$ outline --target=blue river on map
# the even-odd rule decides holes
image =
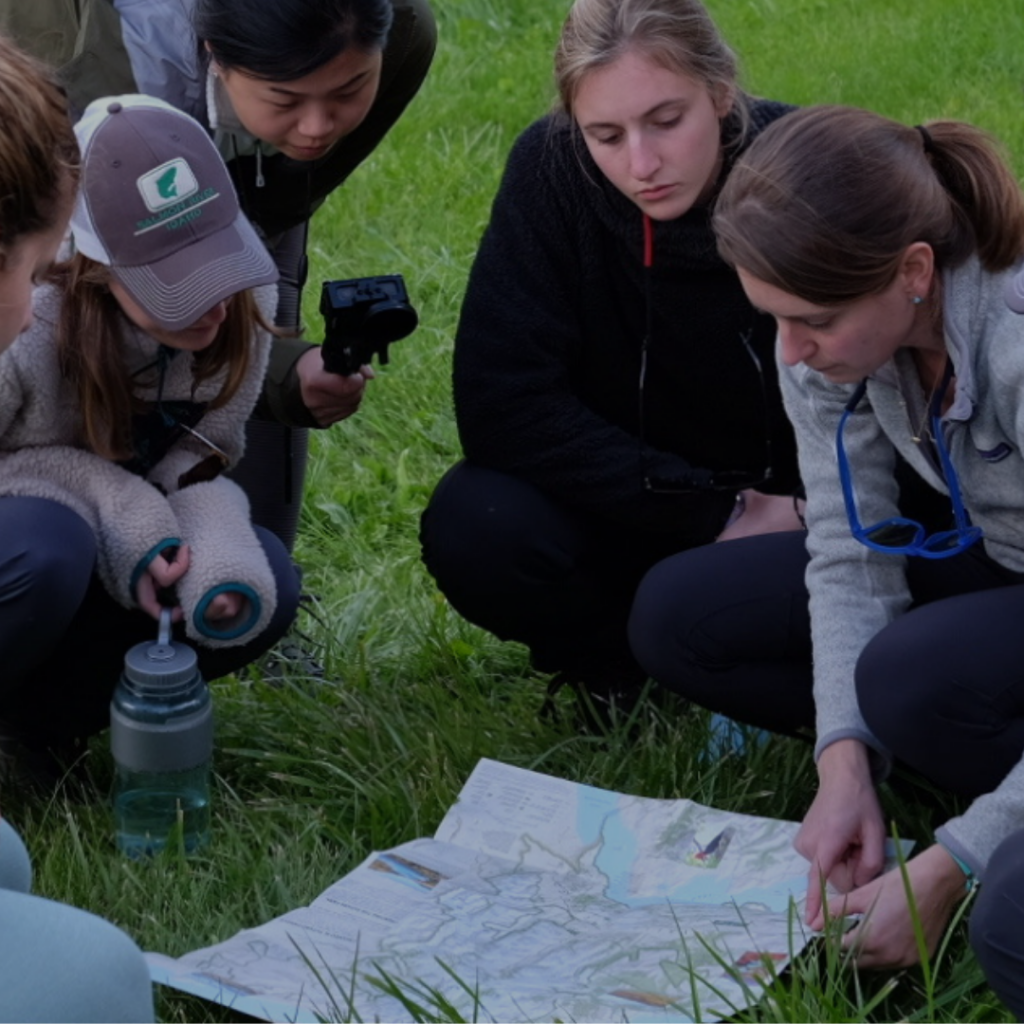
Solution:
[[[667,901],[696,904],[759,903],[776,912],[786,912],[792,896],[780,886],[764,888],[754,886],[738,891],[731,891],[732,879],[718,877],[713,869],[697,878],[675,887],[666,886],[662,892],[647,896],[638,896],[630,891],[630,868],[638,856],[636,835],[619,814],[617,796],[582,785],[577,813],[577,831],[582,844],[590,845],[598,842],[602,844],[594,862],[595,866],[608,880],[604,895],[623,905],[633,907],[662,904]],[[805,875],[794,876],[794,895],[802,895],[805,887]]]

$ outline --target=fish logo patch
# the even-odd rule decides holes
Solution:
[[[197,192],[199,188],[198,182],[187,161],[182,158],[176,158],[146,173],[138,178],[137,185],[148,209],[155,213],[181,202]]]

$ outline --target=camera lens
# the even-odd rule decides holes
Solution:
[[[380,302],[374,304],[367,310],[360,333],[375,342],[390,342],[406,337],[416,328],[418,321],[417,313],[408,304],[395,302]]]

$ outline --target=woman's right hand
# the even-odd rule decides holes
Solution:
[[[826,880],[841,892],[847,892],[866,884],[880,873],[884,864],[885,828],[880,806],[872,783],[867,748],[858,740],[842,739],[825,748],[818,759],[819,789],[795,839],[795,848],[811,862],[805,909],[805,921],[817,931],[824,927],[822,903],[823,886]]]
[[[162,553],[154,557],[141,576],[136,586],[136,599],[141,609],[151,615],[154,619],[159,620],[161,612],[165,606],[160,601],[158,595],[161,590],[172,587],[183,577],[190,565],[190,554],[188,546],[184,544],[178,547],[171,561]],[[178,621],[184,616],[180,606],[175,606],[172,611],[172,621]]]

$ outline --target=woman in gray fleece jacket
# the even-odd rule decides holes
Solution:
[[[102,727],[124,650],[154,634],[161,606],[170,604],[185,636],[199,647],[201,668],[209,678],[243,666],[277,640],[295,615],[299,586],[289,556],[275,536],[253,527],[244,491],[222,473],[242,456],[245,423],[260,393],[270,347],[278,270],[241,210],[225,167],[213,144],[197,122],[160,100],[130,94],[92,102],[75,129],[82,152],[81,191],[70,223],[74,254],[34,296],[34,324],[0,359],[0,498],[30,501],[33,512],[30,581],[8,622],[23,618],[28,631],[0,631],[0,651],[8,666],[0,690],[0,721],[28,748],[84,736]],[[48,578],[63,572],[45,613],[28,607],[49,593]],[[87,542],[70,545],[63,537],[84,533]]]
[[[798,835],[797,847],[811,862],[806,914],[812,927],[823,926],[822,882],[827,879],[846,894],[830,901],[831,915],[866,915],[843,939],[862,966],[894,967],[919,959],[907,896],[899,871],[882,872],[886,828],[874,787],[895,759],[945,790],[973,799],[966,812],[936,828],[936,842],[907,862],[908,876],[929,948],[934,951],[956,905],[981,879],[986,885],[971,927],[976,947],[994,985],[1019,1014],[1024,1006],[1024,915],[1005,893],[1024,877],[1024,471],[1024,316],[1024,295],[1015,273],[1024,250],[1024,196],[990,138],[968,125],[945,121],[914,129],[857,109],[826,107],[795,112],[767,129],[734,168],[716,207],[715,226],[722,255],[736,267],[749,300],[776,318],[780,383],[798,441],[808,532],[738,541],[686,555],[692,610],[668,622],[642,593],[632,617],[634,649],[655,677],[713,708],[757,725],[776,723],[780,707],[790,709],[786,732],[814,726],[820,787]],[[919,522],[900,486],[899,467],[928,484],[943,511],[937,521]],[[998,979],[1017,975],[1009,990]]]

